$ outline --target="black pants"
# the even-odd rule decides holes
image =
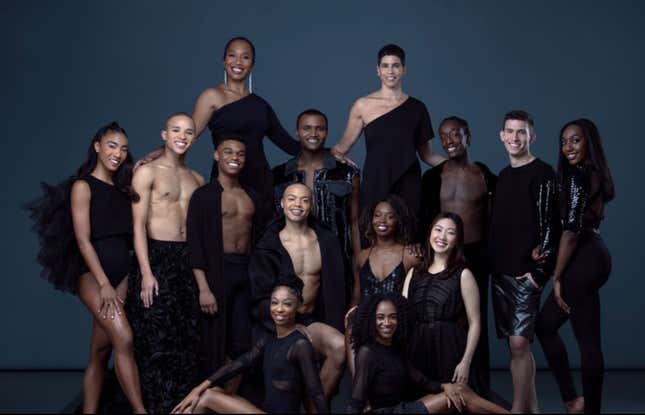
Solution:
[[[601,347],[599,290],[608,279],[611,268],[611,258],[607,249],[600,237],[590,232],[585,232],[579,235],[578,245],[562,277],[563,299],[571,308],[570,315],[565,314],[557,305],[552,292],[546,301],[539,315],[536,327],[536,333],[541,344],[550,367],[554,374],[564,402],[574,399],[577,394],[571,374],[567,352],[558,330],[569,318],[580,350],[583,391],[586,413],[600,413],[602,388],[604,369],[604,361]]]
[[[251,292],[250,283],[248,275],[248,263],[249,259],[248,255],[227,253],[223,255],[223,272],[226,283],[226,328],[227,338],[226,352],[227,356],[234,359],[251,350]]]
[[[490,390],[490,354],[488,336],[488,298],[489,292],[490,270],[486,244],[482,242],[477,242],[464,245],[464,252],[469,268],[474,275],[478,286],[480,299],[480,312],[481,330],[478,344],[474,354],[473,363],[478,365],[486,390]]]

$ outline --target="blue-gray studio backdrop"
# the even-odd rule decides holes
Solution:
[[[90,315],[75,297],[54,291],[40,276],[36,262],[37,240],[20,205],[38,194],[40,181],[57,182],[70,175],[83,159],[93,132],[109,120],[117,120],[128,130],[132,152],[138,157],[160,144],[159,132],[167,113],[192,110],[194,101],[202,89],[222,82],[222,48],[227,39],[240,34],[254,40],[258,58],[253,72],[254,90],[270,102],[284,125],[293,132],[296,115],[305,108],[317,107],[330,117],[330,146],[340,138],[353,100],[379,87],[375,71],[377,49],[387,43],[398,43],[409,55],[403,89],[426,103],[436,127],[441,118],[455,114],[468,119],[473,135],[472,156],[498,171],[508,163],[498,135],[503,114],[513,108],[527,109],[535,116],[538,138],[532,150],[549,163],[556,163],[559,129],[566,121],[583,116],[594,120],[602,132],[618,195],[609,208],[601,230],[614,259],[613,275],[601,292],[604,355],[608,368],[644,368],[645,321],[642,258],[643,155],[645,146],[642,130],[645,63],[643,50],[645,1],[569,1],[565,2],[467,1],[304,1],[64,1],[4,0],[0,2],[2,174],[2,276],[0,282],[0,368],[83,368],[87,359]],[[207,132],[191,150],[187,162],[206,176],[210,170],[212,146]],[[507,367],[508,353],[504,341],[491,338],[493,367]],[[266,140],[267,155],[271,165],[284,161],[287,156]],[[579,356],[568,324],[564,332],[575,367]],[[365,156],[364,142],[360,141],[350,154],[361,164]],[[539,367],[546,365],[538,343],[533,344]]]

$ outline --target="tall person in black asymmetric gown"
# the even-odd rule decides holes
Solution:
[[[339,143],[332,148],[332,154],[341,161],[351,162],[346,155],[364,131],[367,151],[361,187],[360,206],[361,211],[366,207],[392,193],[396,194],[402,198],[414,214],[418,217],[420,209],[421,169],[417,156],[430,165],[437,165],[445,159],[433,152],[430,142],[434,135],[428,110],[421,101],[404,93],[402,89],[402,79],[405,73],[405,53],[398,45],[387,45],[379,51],[377,61],[377,74],[381,81],[381,89],[359,99],[353,104],[345,131]]]
[[[614,198],[614,185],[604,152],[600,135],[594,123],[587,119],[579,119],[565,125],[560,132],[560,152],[557,175],[560,194],[560,204],[563,227],[553,279],[553,289],[538,316],[536,327],[536,332],[550,367],[555,376],[567,411],[571,412],[600,413],[601,405],[604,364],[601,339],[599,290],[607,282],[611,268],[611,258],[598,230],[604,216],[605,205]],[[567,351],[558,331],[567,319],[571,320],[572,328],[580,349],[583,392],[583,398],[577,395],[569,365]]]
[[[215,145],[218,136],[224,133],[234,133],[243,137],[247,153],[246,165],[240,177],[241,185],[248,187],[257,195],[258,202],[257,211],[259,224],[262,228],[274,217],[273,178],[264,151],[262,141],[265,136],[272,140],[279,148],[291,155],[296,155],[300,150],[299,142],[292,138],[282,126],[270,105],[262,98],[251,91],[251,71],[255,62],[255,48],[247,38],[232,38],[225,46],[223,60],[225,81],[215,87],[204,90],[197,99],[193,113],[198,137],[208,125]],[[217,174],[216,166],[213,167],[212,176]],[[245,84],[248,79],[249,87]]]
[[[41,245],[37,260],[43,267],[42,276],[47,278],[57,289],[77,295],[93,317],[90,345],[89,361],[83,379],[83,413],[97,413],[105,379],[107,363],[113,350],[117,378],[135,414],[145,412],[138,371],[132,344],[132,328],[122,308],[128,285],[128,276],[132,263],[132,218],[130,194],[132,157],[128,149],[128,139],[124,129],[115,121],[97,130],[89,147],[87,158],[75,175],[56,186],[43,185],[44,195],[27,206],[35,223],[34,229],[38,234]]]

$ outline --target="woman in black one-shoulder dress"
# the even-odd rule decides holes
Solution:
[[[246,165],[240,177],[240,183],[252,189],[258,196],[258,222],[263,227],[274,217],[273,184],[273,177],[267,161],[262,141],[265,136],[272,140],[279,148],[291,155],[296,155],[300,149],[299,143],[283,128],[271,106],[261,97],[253,93],[251,88],[252,78],[251,72],[255,62],[255,48],[247,38],[238,37],[229,40],[224,49],[223,63],[224,69],[224,82],[215,87],[204,90],[196,101],[193,116],[199,136],[208,125],[215,146],[219,135],[225,133],[236,133],[242,137],[246,146]],[[217,174],[217,169],[213,168],[212,175]]]
[[[86,160],[74,176],[57,186],[42,185],[45,195],[28,206],[41,244],[38,260],[43,267],[42,275],[58,289],[77,295],[94,317],[90,345],[90,356],[83,380],[83,413],[93,413],[97,411],[111,349],[113,351],[117,378],[130,403],[132,411],[138,413],[145,412],[141,394],[138,369],[134,357],[132,343],[132,331],[122,308],[127,290],[127,276],[132,264],[132,219],[130,193],[132,157],[128,150],[128,140],[125,132],[117,123],[113,122],[98,130],[91,142]]]

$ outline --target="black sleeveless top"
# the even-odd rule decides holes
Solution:
[[[401,293],[406,274],[403,259],[385,278],[381,280],[375,276],[371,267],[368,254],[367,259],[359,271],[360,284],[361,290],[361,297],[363,298],[370,295],[386,293]]]
[[[127,276],[132,262],[132,215],[131,202],[128,196],[121,191],[117,190],[115,186],[102,181],[90,175],[81,178],[89,185],[91,193],[90,206],[90,220],[91,234],[90,239],[100,261],[102,267],[109,279],[111,284],[115,287]]]

